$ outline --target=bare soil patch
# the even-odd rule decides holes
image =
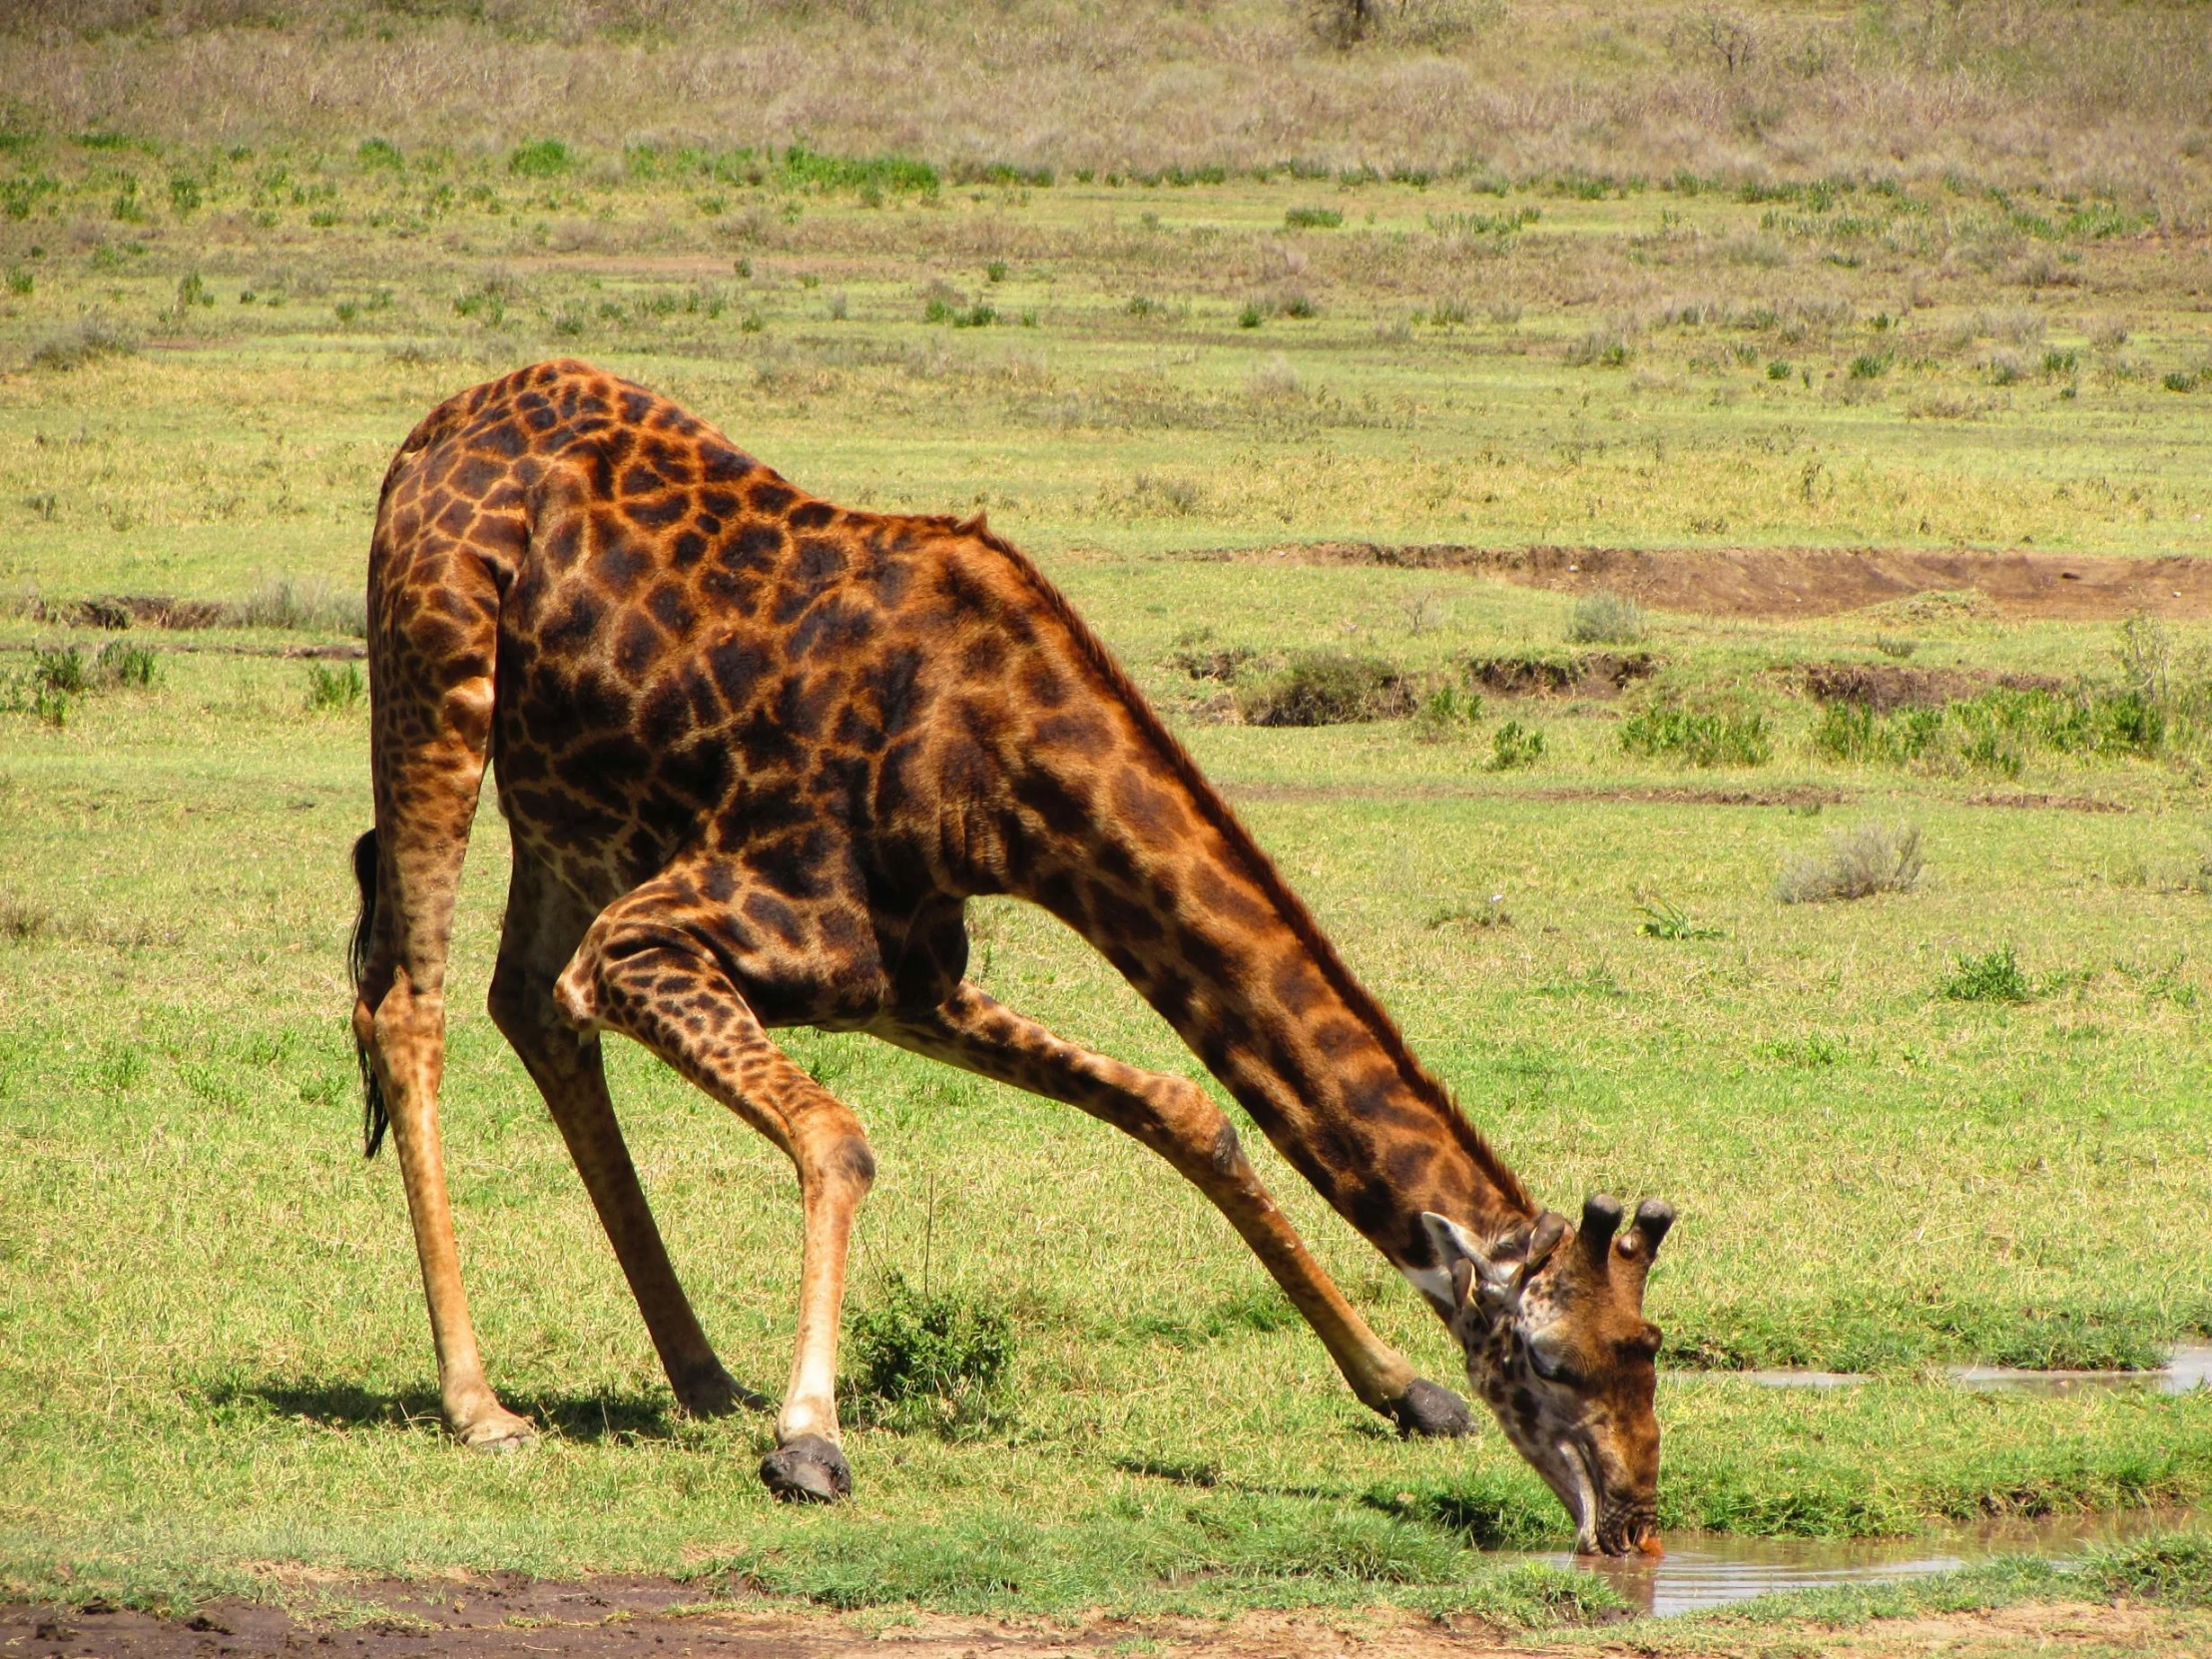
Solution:
[[[749,1659],[833,1659],[894,1648],[909,1659],[1046,1659],[1075,1654],[1207,1654],[1229,1659],[1408,1659],[1428,1655],[1489,1659],[1655,1652],[1650,1636],[1558,1646],[1383,1608],[1365,1614],[1246,1614],[1230,1620],[1091,1618],[1065,1625],[912,1616],[886,1628],[880,1620],[740,1603],[698,1609],[695,1588],[652,1578],[605,1578],[563,1585],[500,1575],[428,1582],[319,1585],[344,1611],[328,1618],[236,1599],[215,1602],[186,1617],[166,1617],[104,1605],[0,1604],[0,1653],[139,1659],[246,1659],[326,1651],[359,1659],[494,1659],[741,1655]],[[1669,1635],[1663,1650],[1684,1659],[1755,1652],[1975,1655],[2022,1652],[2197,1653],[2212,1651],[2212,1617],[2148,1607],[2061,1602],[1835,1627],[1775,1624]]]
[[[2025,550],[2000,553],[1886,549],[1761,548],[1628,550],[1590,547],[1532,546],[1515,549],[1439,544],[1393,545],[1329,541],[1193,553],[1188,558],[1460,570],[1561,592],[1615,591],[1655,609],[1756,618],[1840,614],[1925,593],[1976,591],[2005,617],[2089,621],[2118,619],[2139,610],[2180,618],[2202,617],[2212,608],[2212,557],[2181,555],[2138,558],[2064,555]]]
[[[1341,1659],[1353,1652],[1383,1659],[1442,1653],[1469,1659],[1531,1658],[1560,1649],[1503,1641],[1485,1626],[1458,1627],[1388,1609],[1354,1615],[1247,1614],[1231,1620],[1089,1618],[1066,1624],[1005,1622],[908,1613],[886,1628],[881,1615],[850,1618],[767,1603],[700,1606],[701,1589],[660,1579],[616,1578],[561,1584],[497,1575],[460,1581],[315,1586],[344,1608],[327,1618],[229,1598],[183,1618],[106,1607],[0,1606],[0,1652],[38,1656],[95,1654],[120,1659],[201,1659],[327,1652],[356,1659],[527,1659],[531,1656],[595,1659],[603,1655],[744,1655],[748,1659],[826,1659],[882,1651],[886,1642],[911,1659],[1043,1659],[1085,1653],[1212,1653],[1242,1659]]]
[[[2037,793],[1993,793],[1969,797],[1967,804],[1971,806],[2064,811],[2103,815],[2125,815],[2134,810],[2123,804],[2094,797],[2056,795]]]

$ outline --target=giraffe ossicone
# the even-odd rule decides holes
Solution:
[[[967,977],[966,900],[1005,893],[1038,903],[1085,936],[1164,1016],[1297,1171],[1420,1290],[1461,1343],[1473,1386],[1573,1514],[1581,1547],[1621,1552],[1653,1538],[1658,1440],[1644,1279],[1671,1214],[1586,1207],[1575,1250],[1421,1064],[1261,849],[1063,596],[1018,552],[976,520],[850,511],[807,495],[670,400],[578,361],[524,368],[441,403],[406,438],[383,480],[367,576],[375,826],[355,850],[363,904],[353,961],[370,1152],[389,1125],[405,1186],[449,1428],[467,1444],[514,1446],[531,1430],[489,1387],[462,1286],[438,1127],[445,974],[459,871],[488,763],[514,858],[489,1008],[538,1086],[583,1178],[681,1405],[702,1413],[766,1405],[722,1367],[677,1279],[611,1108],[600,1050],[610,1030],[643,1043],[793,1159],[804,1222],[794,1361],[762,1478],[782,1496],[832,1501],[850,1491],[833,1390],[849,1229],[875,1173],[860,1119],[775,1044],[782,1026],[852,1030],[1075,1106],[1134,1135],[1207,1193],[1318,1334],[1359,1398],[1411,1433],[1464,1433],[1466,1406],[1381,1341],[1323,1271],[1261,1183],[1223,1110],[1203,1087],[1080,1048],[994,1000]]]

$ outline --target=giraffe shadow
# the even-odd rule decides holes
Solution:
[[[218,1409],[247,1407],[339,1429],[382,1427],[443,1433],[439,1398],[434,1388],[373,1389],[350,1382],[298,1377],[270,1377],[217,1383],[203,1392]],[[680,1420],[672,1397],[655,1391],[614,1388],[590,1390],[503,1390],[502,1403],[535,1422],[543,1432],[568,1440],[588,1443],[670,1439]]]

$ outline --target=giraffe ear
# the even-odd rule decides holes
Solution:
[[[1426,1211],[1419,1217],[1441,1266],[1450,1277],[1454,1311],[1463,1310],[1478,1292],[1486,1304],[1501,1301],[1517,1288],[1517,1261],[1501,1260],[1504,1252],[1494,1253],[1465,1228],[1441,1215]]]

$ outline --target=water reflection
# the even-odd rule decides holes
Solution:
[[[1835,1540],[1756,1538],[1683,1532],[1666,1535],[1667,1554],[1657,1559],[1607,1559],[1556,1553],[1528,1558],[1603,1575],[1633,1608],[1661,1616],[1714,1607],[1769,1594],[1861,1583],[1880,1583],[1938,1573],[1998,1554],[2072,1555],[2091,1545],[2110,1543],[2181,1524],[2192,1518],[2182,1510],[2138,1510],[2112,1514],[1991,1523],[1976,1529],[1894,1540]]]
[[[2143,1389],[2172,1394],[2184,1393],[2200,1386],[2212,1385],[2212,1346],[2177,1347],[2166,1367],[2149,1371],[2036,1371],[1999,1367],[1952,1368],[1947,1374],[1956,1384],[1977,1390],[2062,1394],[2099,1389]]]
[[[2006,1367],[1949,1367],[1943,1375],[1956,1384],[1973,1390],[2062,1395],[2087,1390],[2145,1390],[2178,1395],[2212,1383],[2212,1344],[2176,1347],[2167,1365],[2153,1370],[2121,1371],[2043,1371]],[[1781,1369],[1727,1374],[1764,1387],[1825,1389],[1856,1386],[1872,1380],[1863,1374]]]

